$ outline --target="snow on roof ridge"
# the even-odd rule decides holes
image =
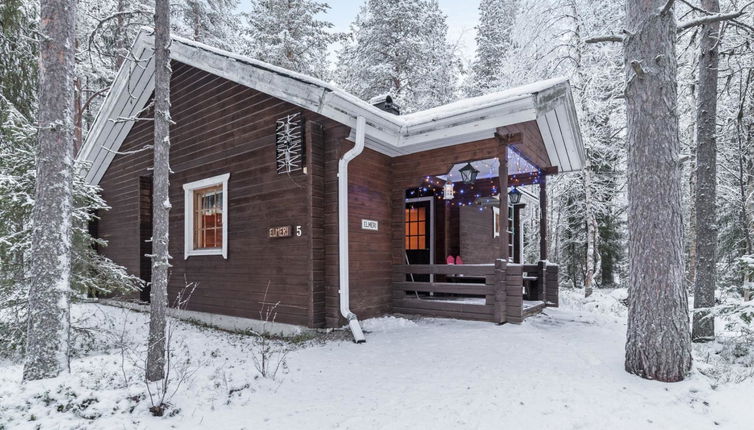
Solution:
[[[314,77],[277,66],[246,56],[228,51],[209,45],[182,37],[177,35],[171,34],[173,39],[181,43],[203,49],[228,58],[245,62],[260,68],[266,69],[276,73],[288,76],[292,78],[334,91],[339,90],[337,86]]]
[[[256,67],[260,68],[320,87],[354,103],[376,115],[401,127],[406,127],[463,113],[472,110],[491,106],[529,96],[552,87],[569,81],[567,77],[561,76],[475,97],[461,99],[447,104],[404,115],[394,115],[377,108],[372,104],[350,93],[336,85],[305,74],[293,71],[246,56],[234,53],[180,36],[171,34],[172,39],[183,44],[198,48],[235,60],[244,62]],[[152,32],[152,28],[144,27],[141,29]]]
[[[408,114],[401,117],[408,123],[416,123],[436,119],[454,114],[461,113],[474,109],[478,109],[499,104],[504,101],[508,102],[535,94],[557,85],[569,82],[568,78],[563,76],[553,78],[539,81],[528,84],[510,88],[500,91],[494,92],[479,96],[461,99],[447,104]]]

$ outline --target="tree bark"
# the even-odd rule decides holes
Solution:
[[[128,53],[128,45],[126,27],[126,20],[124,15],[120,15],[116,18],[115,35],[114,33],[115,43],[115,48],[116,60],[114,66],[114,70],[117,71],[125,60]],[[127,0],[117,0],[117,12],[121,13],[125,11],[127,6]]]
[[[154,55],[155,59],[154,122],[153,209],[152,260],[152,282],[150,296],[150,325],[146,374],[147,380],[152,381],[163,379],[165,375],[166,325],[167,289],[170,260],[168,245],[169,241],[168,230],[170,205],[169,196],[169,156],[170,144],[169,140],[170,114],[170,11],[169,0],[155,0],[155,26]]]
[[[595,215],[592,209],[592,196],[591,163],[587,160],[584,170],[585,204],[587,246],[586,253],[586,272],[584,282],[584,290],[585,298],[591,297],[593,290],[593,286],[595,275],[596,260],[595,256],[597,244],[597,232],[598,228]]]
[[[714,339],[714,318],[710,316],[709,308],[715,305],[717,228],[716,224],[716,163],[717,159],[716,138],[717,93],[718,75],[718,50],[720,22],[703,25],[701,32],[698,86],[698,99],[696,117],[697,164],[696,173],[695,213],[696,243],[696,263],[694,291],[694,309],[692,335],[693,341],[706,341]],[[710,12],[718,13],[720,9],[719,0],[701,0],[701,7]]]
[[[70,283],[72,229],[71,225],[74,130],[73,120],[74,106],[75,24],[75,0],[42,0],[40,4],[40,32],[38,138],[35,201],[32,218],[31,282],[29,296],[28,334],[26,348],[26,357],[23,375],[24,381],[55,377],[68,368]]]
[[[681,188],[677,104],[677,65],[675,52],[676,24],[672,8],[664,9],[668,0],[628,0],[626,11],[627,36],[624,40],[624,56],[626,68],[628,206],[629,248],[629,302],[625,370],[645,378],[669,382],[683,380],[691,366],[691,354],[687,296],[684,286],[681,204]]]

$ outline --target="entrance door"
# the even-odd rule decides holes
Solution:
[[[151,240],[152,234],[152,176],[141,176],[139,179],[139,238],[140,244],[139,248],[140,256],[140,277],[146,284],[140,295],[140,299],[145,302],[150,302],[151,280],[151,267],[152,261],[147,255],[152,254],[152,244]]]
[[[434,197],[421,197],[423,198],[406,199],[405,214],[405,231],[404,242],[406,253],[406,259],[408,264],[434,264]],[[433,280],[434,276],[430,275],[412,275],[412,281],[423,282],[427,282]]]

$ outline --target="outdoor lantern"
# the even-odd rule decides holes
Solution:
[[[470,163],[466,163],[468,164],[459,170],[462,177],[463,183],[468,184],[473,184],[475,181],[479,172],[479,171],[474,168]]]
[[[510,203],[513,205],[516,205],[520,203],[522,193],[515,187],[513,187],[511,191],[508,194]]]

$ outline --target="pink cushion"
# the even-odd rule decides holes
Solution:
[[[455,264],[455,259],[452,255],[448,255],[446,260],[447,264]]]
[[[463,261],[460,255],[458,256],[457,256],[455,260],[455,264],[463,264]]]

